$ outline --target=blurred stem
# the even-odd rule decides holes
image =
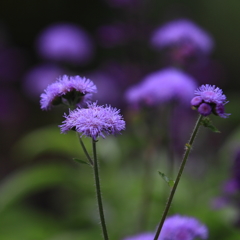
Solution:
[[[78,138],[80,143],[87,158],[91,166],[93,166],[93,162],[89,154],[88,153],[88,152],[80,136],[80,133],[77,132]]]
[[[176,190],[181,177],[183,171],[187,160],[193,144],[195,138],[201,123],[201,121],[203,117],[204,116],[200,115],[196,123],[193,131],[189,141],[185,146],[186,148],[179,170],[177,177],[171,191],[165,208],[160,222],[158,226],[158,228],[154,238],[154,240],[157,240],[159,236],[163,225],[168,213],[170,207]]]
[[[104,240],[108,240],[108,235],[106,226],[105,221],[103,207],[101,195],[100,181],[98,169],[97,151],[96,150],[96,142],[93,138],[92,140],[93,155],[94,165],[93,163],[94,168],[94,172],[95,182],[97,198],[98,205],[100,218],[102,228],[102,232],[104,237]]]
[[[167,120],[166,125],[166,129],[167,147],[167,157],[168,173],[168,177],[173,178],[174,172],[174,162],[175,164],[174,157],[174,149],[172,137],[172,129],[173,125],[172,120],[174,116],[174,114],[175,104],[176,104],[173,100],[169,105],[166,112],[167,112],[166,115],[167,116],[166,119]]]
[[[138,231],[140,231],[145,228],[146,228],[147,220],[149,219],[148,217],[150,210],[152,190],[153,188],[153,180],[152,176],[153,164],[153,145],[152,147],[151,143],[146,152],[146,156],[144,158],[144,167],[143,165],[144,172],[142,186],[142,197],[140,205],[140,210],[139,223],[138,227],[139,227]]]

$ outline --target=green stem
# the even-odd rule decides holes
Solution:
[[[200,115],[196,123],[193,131],[189,141],[186,145],[186,150],[184,154],[183,159],[181,163],[177,177],[171,191],[165,208],[160,222],[158,226],[158,228],[154,238],[154,240],[157,240],[159,236],[163,225],[168,213],[170,207],[176,190],[181,177],[183,171],[191,149],[192,145],[197,133],[203,117],[204,116]]]
[[[81,138],[79,133],[77,133],[79,141],[86,156],[91,166],[93,166],[93,162],[84,144]]]
[[[103,207],[101,195],[100,181],[98,169],[97,151],[96,150],[96,142],[93,138],[92,141],[93,152],[94,168],[94,172],[95,182],[97,198],[98,205],[100,218],[104,240],[108,240],[108,235],[106,226],[105,221]]]

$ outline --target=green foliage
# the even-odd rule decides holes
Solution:
[[[71,161],[73,155],[75,161],[82,163],[88,163],[74,132],[64,135],[59,134],[59,130],[56,126],[43,128],[32,132],[23,137],[14,147],[14,155],[19,162],[37,160],[34,164],[23,166],[0,182],[0,232],[1,240],[56,240],[99,239],[100,234],[99,220],[97,212],[92,168]],[[137,142],[127,134],[117,138],[111,137],[99,140],[97,144],[103,200],[106,216],[106,221],[111,238],[118,240],[139,231],[138,218],[139,220],[143,182],[143,163],[139,153],[142,147],[142,141]],[[217,239],[222,240],[237,240],[240,232],[232,226],[237,214],[234,208],[228,208],[217,210],[211,209],[211,202],[213,198],[219,195],[219,186],[221,182],[219,176],[223,169],[219,167],[217,172],[215,167],[207,167],[207,171],[200,174],[194,174],[198,169],[195,164],[191,167],[187,166],[184,172],[171,207],[169,215],[178,214],[196,217],[208,226],[210,233],[209,240]],[[153,181],[151,197],[151,208],[144,231],[154,231],[166,202],[169,190],[165,183],[172,187],[174,183],[164,172],[153,173]],[[49,211],[43,210],[37,206],[29,205],[29,199],[45,192],[49,191],[53,193],[54,198],[45,200],[52,206]],[[167,156],[162,149],[154,154],[154,168],[167,169]],[[240,131],[236,131],[235,135],[230,136],[222,149],[221,154],[229,151],[229,147],[240,139]],[[83,139],[87,149],[91,149],[91,140]],[[62,156],[67,161],[59,161],[58,156]],[[203,163],[209,165],[207,156]],[[159,182],[159,174],[165,180]],[[52,211],[56,208],[59,215]]]
[[[211,118],[206,117],[202,119],[201,124],[202,125],[205,127],[209,128],[210,130],[216,133],[220,133],[220,131],[213,125],[211,120],[209,119]]]
[[[159,174],[170,187],[174,187],[173,186],[175,182],[175,181],[170,179],[163,173],[159,171],[158,172]]]
[[[82,164],[91,165],[89,163],[83,160],[77,158],[73,158],[74,161],[78,163]]]

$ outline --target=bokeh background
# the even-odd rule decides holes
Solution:
[[[235,240],[240,238],[240,222],[239,185],[232,186],[230,180],[235,177],[240,181],[237,168],[240,137],[239,120],[239,107],[240,69],[239,65],[240,45],[240,2],[236,0],[225,1],[209,0],[194,1],[122,0],[93,0],[83,1],[63,0],[23,1],[0,0],[0,127],[1,131],[0,148],[0,240],[54,240],[97,239],[101,238],[92,173],[88,166],[79,165],[72,161],[72,157],[85,158],[74,132],[62,136],[58,127],[62,120],[63,109],[57,108],[47,112],[40,109],[39,101],[41,92],[61,74],[87,76],[97,85],[99,92],[95,98],[102,104],[108,103],[120,108],[127,124],[126,131],[120,136],[101,139],[98,144],[104,200],[107,222],[111,238],[120,240],[129,235],[147,231],[154,231],[165,204],[169,188],[156,171],[168,170],[166,140],[161,140],[154,151],[150,174],[145,172],[145,159],[149,158],[151,135],[144,135],[149,123],[142,120],[142,115],[129,108],[124,96],[125,91],[131,86],[141,81],[146,74],[164,68],[166,64],[163,59],[163,53],[151,48],[150,41],[153,30],[172,19],[187,18],[194,22],[209,33],[214,41],[214,48],[208,60],[193,69],[188,69],[188,73],[197,79],[198,84],[215,84],[223,90],[230,102],[226,105],[226,112],[232,114],[228,120],[213,116],[212,120],[222,134],[213,133],[206,129],[201,129],[172,207],[170,214],[176,213],[196,217],[209,228],[209,239]],[[80,28],[87,40],[89,51],[82,59],[56,59],[44,55],[39,48],[40,35],[50,26],[61,23],[73,25]],[[177,143],[175,147],[176,167],[184,151],[184,144],[190,135],[197,113],[189,108],[188,110],[180,110],[172,121],[177,129]],[[142,211],[143,184],[150,190],[147,211]],[[164,114],[157,117],[155,131],[162,135],[165,122]],[[89,139],[84,139],[89,148]]]

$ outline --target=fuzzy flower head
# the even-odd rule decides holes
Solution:
[[[224,105],[228,102],[226,97],[221,89],[213,85],[213,86],[206,84],[207,85],[203,85],[196,90],[195,89],[195,94],[196,96],[191,100],[191,104],[193,108],[194,109],[198,108],[198,112],[204,116],[208,116],[212,113],[223,118],[227,118],[230,114],[225,113],[224,109]]]
[[[207,239],[208,235],[208,231],[206,226],[201,223],[196,219],[191,217],[177,215],[173,215],[175,216],[168,217],[165,221],[161,232],[159,238],[159,240],[193,240],[197,238],[202,239]]]
[[[123,240],[153,240],[154,238],[154,233],[143,233],[139,234],[132,236],[124,238]]]
[[[166,68],[168,69],[158,71],[150,74],[144,78],[144,79],[140,84],[136,85],[129,89],[126,93],[126,98],[129,103],[134,106],[139,105],[143,105],[152,106],[167,102],[174,100],[180,103],[186,104],[190,101],[192,94],[196,86],[195,80],[188,75],[181,71],[174,68]]]
[[[51,109],[52,106],[55,106],[61,104],[65,104],[69,106],[80,106],[87,102],[88,102],[92,95],[92,93],[96,93],[97,89],[95,85],[91,80],[87,79],[84,76],[83,78],[79,76],[70,76],[64,75],[61,77],[55,82],[49,85],[41,95],[40,98],[41,98],[40,102],[42,110],[46,110]]]
[[[118,134],[125,129],[125,122],[120,114],[120,110],[117,109],[107,105],[105,106],[98,106],[96,102],[91,104],[88,104],[88,108],[78,108],[72,111],[70,111],[69,115],[64,115],[65,119],[60,127],[62,133],[66,133],[70,130],[74,130],[83,134],[80,136],[92,137],[95,141],[99,137],[105,138],[105,134],[110,134],[114,135]]]

